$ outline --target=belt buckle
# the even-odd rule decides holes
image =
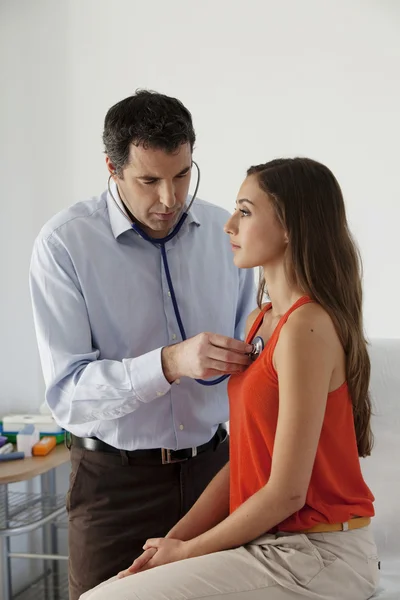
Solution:
[[[171,456],[171,450],[169,449],[162,448],[161,451],[162,464],[164,465],[167,464],[171,464],[179,462],[181,462],[182,461],[172,459]]]
[[[182,459],[173,459],[171,456],[171,452],[173,452],[169,449],[162,448],[161,451],[162,465],[168,464],[172,464],[177,463],[184,462],[189,459],[186,458]],[[197,456],[197,449],[198,448],[194,447],[190,450],[192,450],[192,458],[196,456]]]

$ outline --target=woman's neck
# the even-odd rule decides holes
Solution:
[[[289,283],[284,270],[283,265],[275,267],[268,266],[264,268],[264,280],[265,280],[269,298],[272,304],[271,314],[273,318],[276,317],[282,317],[298,299],[304,295],[304,292],[294,285]]]

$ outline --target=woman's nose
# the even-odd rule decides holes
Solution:
[[[233,234],[238,231],[237,230],[236,222],[235,218],[235,214],[231,216],[224,226],[224,232],[228,234]]]

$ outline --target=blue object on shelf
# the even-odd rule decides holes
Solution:
[[[26,457],[25,456],[24,452],[10,452],[12,453],[4,454],[0,454],[0,462],[10,461],[13,460],[23,459]]]

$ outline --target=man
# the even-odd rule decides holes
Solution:
[[[37,337],[46,384],[46,400],[57,422],[70,433],[72,471],[67,499],[69,516],[70,600],[77,600],[82,593],[125,568],[140,554],[146,538],[163,536],[187,512],[216,473],[228,461],[228,445],[223,424],[228,418],[226,383],[205,387],[194,379],[212,378],[246,369],[250,347],[238,339],[243,335],[245,320],[255,305],[252,271],[238,271],[233,264],[228,239],[222,231],[228,214],[222,209],[199,200],[195,201],[181,230],[164,245],[173,288],[169,284],[159,247],[147,240],[132,228],[132,223],[156,241],[169,234],[177,222],[186,203],[192,169],[192,154],[195,138],[190,112],[176,99],[148,91],[140,91],[113,106],[106,115],[103,138],[111,186],[99,197],[77,204],[56,216],[43,228],[35,243],[31,266],[31,288]],[[188,339],[183,342],[174,307],[174,292]]]

